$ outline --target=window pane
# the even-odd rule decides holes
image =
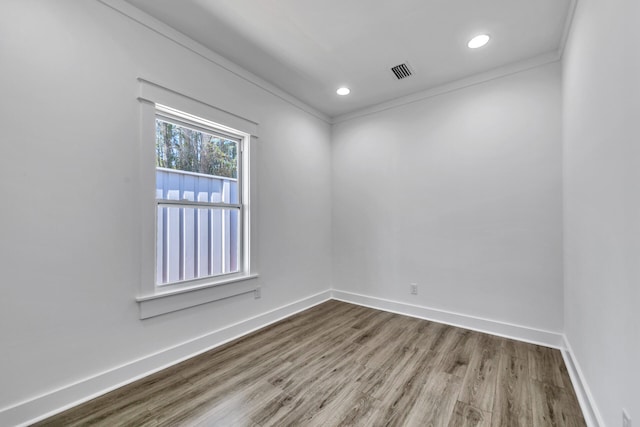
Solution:
[[[239,167],[239,142],[234,140],[211,134],[156,118],[156,162],[158,169],[156,183],[156,198],[163,199],[202,201],[240,204],[238,179]]]
[[[233,140],[176,124],[160,119],[156,119],[156,150],[157,166],[159,167],[222,177],[229,178],[238,178],[238,142]]]
[[[158,206],[157,233],[157,284],[162,285],[187,280],[232,273],[239,272],[240,262],[240,224],[239,209],[179,207],[167,206]]]

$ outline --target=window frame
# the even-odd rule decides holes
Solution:
[[[238,195],[237,203],[225,202],[209,202],[168,199],[156,199],[157,207],[166,207],[202,209],[226,209],[238,211],[238,243],[239,247],[238,256],[238,271],[180,280],[176,282],[160,283],[156,268],[156,275],[155,280],[156,286],[164,290],[179,289],[184,286],[191,286],[218,280],[230,279],[244,276],[249,266],[244,263],[249,257],[245,250],[245,206],[248,202],[247,198],[248,190],[244,188],[245,177],[244,173],[248,159],[245,155],[245,149],[250,135],[207,120],[202,118],[193,116],[160,104],[156,104],[156,121],[159,120],[207,134],[231,140],[237,143],[237,173]],[[156,209],[156,227],[158,219]],[[210,176],[196,173],[195,175]],[[156,247],[159,242],[156,237]]]
[[[260,298],[260,288],[257,280],[256,265],[257,255],[253,245],[256,223],[252,214],[251,201],[255,196],[256,181],[252,169],[251,154],[257,138],[257,123],[217,108],[196,99],[139,78],[140,92],[138,99],[140,103],[140,194],[141,254],[140,289],[136,300],[139,306],[141,319],[147,318],[242,294],[253,293],[256,298]],[[156,118],[164,118],[182,123],[186,126],[232,139],[239,140],[238,153],[238,204],[190,202],[184,203],[197,208],[199,203],[210,209],[217,204],[221,209],[239,205],[239,271],[163,284],[157,282],[157,220],[158,206],[165,200],[156,198]]]

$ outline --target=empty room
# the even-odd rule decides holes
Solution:
[[[3,0],[0,4],[0,115],[2,122],[1,192],[4,202],[0,232],[0,426],[504,426],[632,427],[640,424],[640,54],[640,0],[323,0]]]

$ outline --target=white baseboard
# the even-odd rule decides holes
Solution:
[[[558,332],[547,331],[519,325],[461,314],[428,307],[413,305],[401,302],[384,299],[337,290],[331,290],[333,299],[409,316],[433,321],[472,330],[554,348],[562,349],[564,344],[563,335]]]
[[[421,306],[337,290],[322,292],[204,335],[101,373],[58,389],[6,408],[0,409],[0,426],[25,426],[58,413],[161,370],[214,348],[326,301],[332,299],[437,322],[499,336],[560,349],[571,378],[588,426],[593,427],[604,427],[603,423],[592,396],[566,336],[560,333],[548,331]]]
[[[214,348],[330,299],[331,295],[330,291],[325,291],[226,327],[133,361],[42,395],[0,410],[0,426],[24,426],[46,418],[144,377]]]
[[[604,427],[605,425],[596,404],[592,394],[581,369],[566,335],[563,335],[564,347],[562,352],[563,358],[569,374],[586,422],[588,427]]]
[[[559,349],[561,352],[588,427],[604,427],[605,425],[595,403],[595,401],[569,342],[566,336],[561,333],[541,330],[524,326],[487,319],[420,306],[332,289],[331,294],[333,299],[377,309],[451,325],[517,340]]]

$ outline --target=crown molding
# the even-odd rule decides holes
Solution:
[[[287,103],[327,123],[331,123],[330,116],[308,105],[274,85],[266,81],[241,67],[208,48],[139,9],[124,0],[96,0],[104,5],[118,12],[152,31],[201,57],[240,78],[256,86]]]
[[[571,30],[578,2],[578,0],[570,0],[569,8],[567,12],[567,16],[564,25],[562,37],[559,46],[559,55],[561,59],[564,54],[565,49]]]
[[[430,88],[426,90],[417,92],[385,102],[334,117],[331,121],[332,124],[336,124],[361,117],[378,113],[384,111],[393,109],[466,88],[529,70],[552,63],[559,61],[561,58],[559,51],[554,51],[522,61],[509,64],[481,73],[465,78]]]
[[[452,82],[434,87],[351,112],[332,117],[314,108],[276,86],[255,75],[187,36],[139,9],[124,0],[97,0],[97,1],[131,19],[139,24],[203,58],[238,77],[258,87],[276,97],[328,124],[336,124],[364,116],[373,114],[434,97],[535,68],[544,65],[561,60],[571,29],[578,0],[571,0],[558,50],[541,55],[522,61],[505,65],[494,69]]]

